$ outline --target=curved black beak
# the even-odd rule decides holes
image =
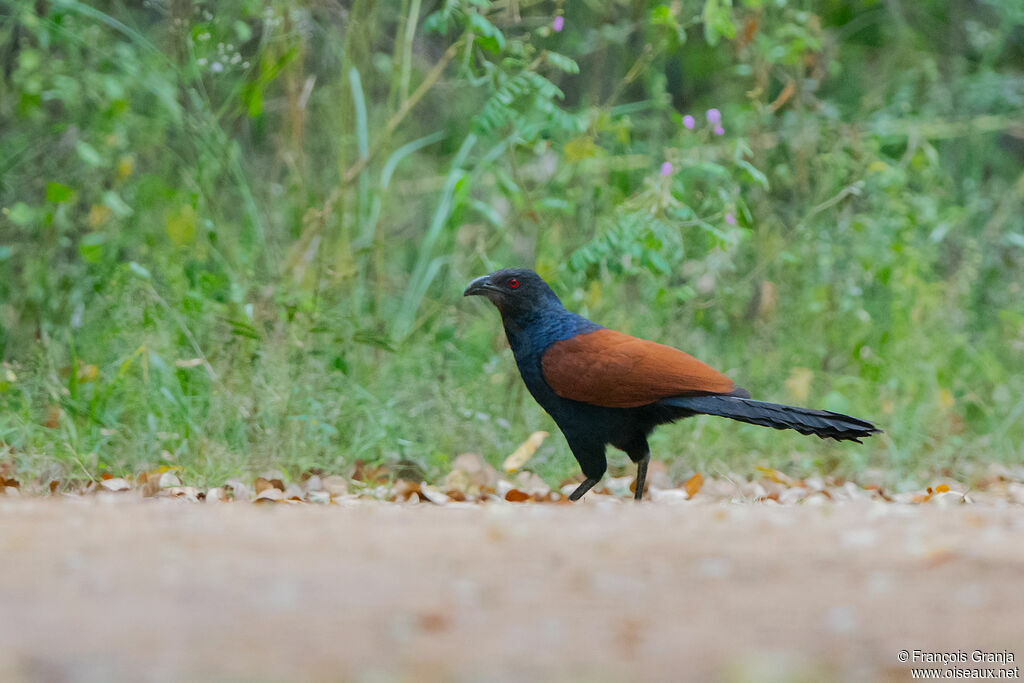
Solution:
[[[470,282],[464,291],[464,296],[482,295],[487,297],[487,292],[499,290],[491,282],[489,276],[483,276],[477,278]]]

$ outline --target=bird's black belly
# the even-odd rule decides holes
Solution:
[[[631,408],[607,407],[580,402],[557,395],[544,379],[539,356],[516,356],[517,364],[525,384],[533,397],[555,421],[586,476],[600,479],[606,468],[605,446],[610,445],[625,452],[635,461],[647,455],[646,437],[655,426],[693,414],[677,408],[655,404]]]

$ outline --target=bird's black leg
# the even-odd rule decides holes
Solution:
[[[593,439],[582,437],[577,433],[563,430],[568,443],[586,478],[569,496],[569,501],[576,501],[597,484],[603,477],[607,467],[605,455],[605,444]]]
[[[637,472],[635,484],[634,499],[638,501],[642,500],[645,486],[648,466],[650,457],[648,444],[645,435],[639,433],[624,441],[612,443],[614,446],[626,452],[630,459],[637,464]]]
[[[600,481],[600,478],[588,478],[583,482],[570,494],[569,499],[571,501],[576,501]]]
[[[637,501],[641,501],[645,487],[645,483],[649,459],[649,452],[646,452],[642,458],[637,463],[637,472],[634,499]]]

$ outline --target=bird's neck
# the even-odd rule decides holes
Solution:
[[[510,346],[520,367],[539,360],[545,350],[555,342],[573,337],[580,334],[598,329],[602,327],[566,309],[558,303],[515,315],[503,315],[503,323]]]

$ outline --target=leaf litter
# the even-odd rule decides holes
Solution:
[[[572,477],[553,488],[527,466],[549,434],[540,430],[532,434],[503,461],[500,472],[478,453],[463,453],[452,459],[450,471],[434,485],[427,481],[421,468],[409,460],[391,464],[356,461],[348,475],[309,470],[293,481],[281,471],[270,471],[252,479],[230,478],[218,486],[200,488],[187,482],[187,474],[177,467],[163,467],[133,475],[115,476],[106,472],[97,479],[20,481],[11,463],[0,462],[0,495],[133,496],[143,498],[164,498],[207,503],[248,502],[260,504],[334,504],[364,500],[437,505],[472,504],[564,504],[580,480]],[[991,463],[968,483],[943,478],[929,486],[903,491],[891,490],[876,482],[881,479],[879,471],[866,470],[861,482],[834,476],[795,477],[774,468],[758,466],[748,474],[709,474],[694,472],[673,479],[663,463],[651,462],[644,499],[656,503],[745,503],[769,505],[819,505],[837,501],[863,500],[912,505],[946,506],[988,503],[1024,505],[1024,466],[1010,467]],[[580,502],[629,501],[636,483],[632,474],[623,477],[607,476]]]

